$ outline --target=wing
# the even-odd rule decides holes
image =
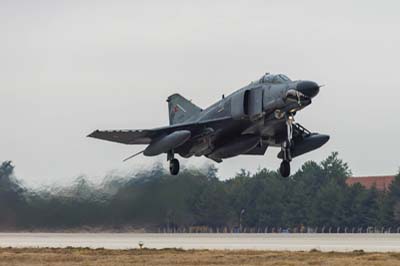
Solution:
[[[107,130],[103,131],[97,130],[88,135],[88,137],[95,138],[103,140],[125,144],[149,144],[154,137],[158,135],[154,130]]]
[[[190,130],[194,136],[197,131],[201,131],[205,127],[214,127],[230,118],[227,117],[210,120],[190,123],[186,123],[152,129],[136,130],[97,130],[88,135],[88,137],[114,142],[125,144],[150,144],[152,140],[171,133],[177,130]]]

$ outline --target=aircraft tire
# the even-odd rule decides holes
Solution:
[[[287,177],[290,175],[290,162],[286,160],[283,160],[280,166],[280,172],[281,176],[286,178]]]
[[[170,165],[169,170],[170,168],[170,174],[173,175],[177,175],[179,172],[180,168],[180,164],[178,159],[174,159],[170,160]]]

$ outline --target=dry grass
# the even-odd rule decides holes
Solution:
[[[4,248],[0,250],[0,265],[49,265],[62,266],[66,265],[70,266],[81,265],[105,265],[109,266],[114,265],[185,265],[190,266],[213,265],[277,265],[281,266],[298,265],[315,265],[340,266],[347,265],[356,266],[383,265],[387,266],[396,265],[400,265],[400,253],[365,253],[361,251],[357,252],[343,253],[325,253],[316,251],[304,252],[284,252],[262,251],[251,251],[247,250],[237,251],[224,251],[192,250],[186,251],[173,249],[157,250],[152,250],[146,249],[140,250],[136,249],[132,250],[116,250],[73,248],[60,249],[46,248],[26,248],[22,249]]]

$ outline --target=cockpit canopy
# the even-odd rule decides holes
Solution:
[[[277,84],[286,83],[291,81],[286,75],[280,74],[275,74],[277,75],[266,73],[259,81],[259,83],[270,83]]]

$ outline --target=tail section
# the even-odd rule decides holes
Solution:
[[[195,105],[193,103],[182,96],[178,94],[174,94],[170,96],[167,99],[169,111],[169,119],[170,125],[182,123],[188,120],[202,111],[202,109]]]

